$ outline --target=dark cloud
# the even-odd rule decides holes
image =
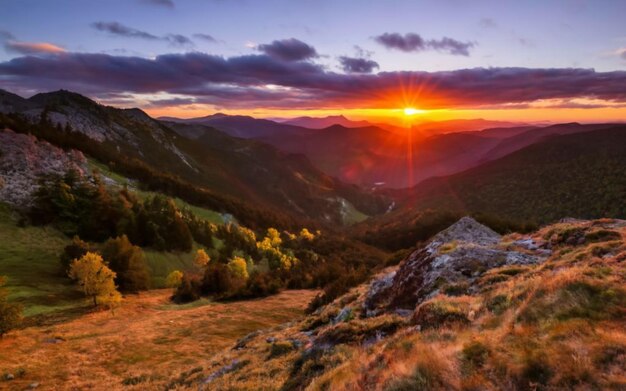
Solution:
[[[11,33],[8,31],[4,30],[0,30],[0,40],[14,40],[15,38],[15,36]]]
[[[174,4],[173,0],[141,0],[142,3],[158,6],[169,8],[174,8]]]
[[[179,34],[169,34],[165,36],[164,35],[163,39],[169,42],[171,45],[176,46],[193,46],[193,41],[189,38],[183,35]]]
[[[431,50],[444,51],[454,55],[458,55],[469,56],[469,50],[476,45],[472,42],[463,42],[447,37],[438,40],[436,39],[426,40],[418,34],[412,33],[408,33],[404,35],[397,33],[385,33],[374,38],[374,40],[389,49],[394,49],[406,52],[417,52]]]
[[[426,50],[426,42],[420,35],[413,33],[408,33],[403,36],[398,33],[385,33],[381,35],[374,37],[375,41],[390,49],[395,49],[407,52]]]
[[[193,46],[193,41],[186,36],[179,34],[168,34],[164,36],[159,36],[123,25],[117,22],[96,22],[91,25],[92,27],[99,31],[106,32],[116,36],[149,40],[156,41],[160,40],[168,43],[173,46]]]
[[[212,36],[208,34],[201,33],[197,33],[193,35],[194,38],[206,41],[212,43],[217,43],[217,40]]]
[[[376,74],[342,74],[329,71],[315,63],[303,61],[285,61],[265,54],[239,56],[227,58],[203,53],[193,53],[160,55],[152,59],[139,57],[81,53],[59,53],[39,57],[31,56],[19,57],[0,63],[0,86],[18,91],[42,91],[63,88],[77,91],[97,98],[109,94],[156,93],[163,92],[179,96],[194,98],[196,102],[209,103],[226,107],[290,107],[299,108],[362,107],[379,108],[402,107],[401,96],[412,96],[424,109],[470,107],[518,104],[547,99],[587,98],[608,100],[617,103],[626,103],[626,71],[598,72],[592,69],[577,69],[479,68],[437,72],[380,72]]]
[[[96,22],[92,24],[93,28],[100,31],[109,33],[118,36],[143,39],[150,40],[159,40],[159,37],[149,33],[126,26],[121,24],[117,22]]]
[[[365,58],[357,58],[344,56],[340,56],[339,59],[342,68],[345,72],[350,73],[372,73],[375,68],[379,68],[379,64],[372,60]]]
[[[262,52],[272,57],[285,61],[300,61],[317,57],[317,53],[314,47],[294,38],[289,39],[276,40],[269,44],[264,44],[258,45],[257,49]]]

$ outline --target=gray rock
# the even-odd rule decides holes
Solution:
[[[4,379],[8,381],[15,379],[15,376],[13,374],[9,373],[8,373],[4,375]]]
[[[40,383],[36,382],[32,382],[34,383],[29,384],[28,388],[30,389],[34,389],[39,387]]]
[[[544,261],[548,257],[545,253],[537,251],[524,252],[505,250],[498,246],[501,236],[469,217],[465,217],[433,237],[426,246],[415,251],[401,264],[391,281],[381,279],[372,283],[364,304],[366,314],[375,314],[386,308],[412,310],[422,302],[436,295],[446,287],[462,286],[470,294],[476,292],[475,281],[489,269],[512,265],[529,265]],[[444,252],[441,247],[447,244]]]
[[[335,317],[332,321],[333,325],[334,324],[340,323],[346,321],[349,317],[351,315],[352,311],[350,307],[344,307]]]

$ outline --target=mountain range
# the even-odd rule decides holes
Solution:
[[[620,156],[624,142],[620,124],[587,124],[569,123],[546,126],[523,125],[467,130],[473,125],[494,123],[482,120],[455,122],[462,127],[458,132],[416,136],[408,129],[401,135],[374,125],[349,127],[343,125],[360,125],[340,116],[320,119],[299,118],[294,123],[339,121],[344,123],[316,129],[245,116],[214,115],[187,120],[171,118],[154,119],[139,109],[120,109],[101,105],[81,95],[66,91],[38,94],[28,99],[1,90],[0,112],[18,116],[35,123],[43,116],[60,129],[68,126],[93,142],[89,150],[125,157],[178,180],[211,192],[212,197],[223,197],[245,203],[254,210],[254,204],[277,213],[329,223],[352,224],[373,216],[367,223],[355,226],[355,231],[361,236],[372,230],[394,232],[418,223],[425,210],[482,213],[518,221],[544,223],[568,215],[592,218],[608,213],[615,217],[624,216],[620,173],[625,172]],[[610,211],[594,208],[595,199],[614,197]],[[565,176],[572,181],[561,181],[560,189],[550,186],[551,178]],[[613,183],[611,192],[605,192],[607,181]],[[557,206],[549,206],[554,197],[560,200]],[[440,130],[451,124],[438,123]],[[615,167],[604,173],[601,167]],[[391,235],[381,232],[380,238]],[[409,242],[415,238],[408,233]]]

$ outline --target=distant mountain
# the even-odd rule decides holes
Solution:
[[[87,147],[102,150],[106,154],[120,154],[129,160],[135,159],[157,171],[225,196],[281,212],[325,222],[340,223],[350,221],[354,214],[361,216],[381,213],[388,207],[388,203],[378,196],[362,190],[355,186],[346,184],[319,171],[303,156],[297,156],[279,151],[272,147],[253,140],[234,138],[213,128],[198,124],[188,125],[171,122],[167,123],[155,120],[139,109],[119,109],[101,105],[81,95],[66,91],[59,91],[37,95],[25,99],[5,93],[1,95],[9,103],[2,106],[4,113],[17,112],[36,124],[43,117],[61,131],[67,125],[95,142]],[[249,117],[233,117],[211,116],[215,119],[226,118],[238,121],[257,121]]]
[[[412,126],[413,134],[425,137],[441,134],[452,133],[477,131],[490,128],[505,128],[516,127],[520,125],[519,123],[504,121],[497,121],[481,119],[460,119],[456,120],[434,121],[427,121],[421,122]]]
[[[281,123],[312,129],[321,129],[336,125],[340,125],[347,128],[352,128],[372,126],[372,123],[364,120],[360,121],[354,121],[349,119],[342,115],[336,115],[338,116],[315,117],[303,116],[284,121]]]
[[[397,206],[394,211],[355,228],[358,236],[377,238],[382,243],[396,243],[390,247],[408,247],[413,245],[423,225],[456,218],[460,215],[477,214],[494,221],[521,226],[549,223],[565,217],[588,218],[611,217],[626,218],[626,126],[622,125],[603,129],[572,134],[548,136],[540,141],[501,158],[453,175],[426,180],[413,188],[388,193],[397,199]]]
[[[335,176],[345,181],[365,186],[400,188],[413,185],[424,179],[434,176],[446,175],[464,170],[476,164],[486,152],[495,147],[500,140],[471,133],[458,133],[425,137],[414,137],[408,129],[403,135],[373,126],[358,128],[347,128],[339,125],[335,125],[312,133],[299,133],[287,134],[280,137],[269,137],[260,139],[284,151],[304,154],[318,167],[329,175]]]
[[[218,113],[208,116],[188,119],[184,119],[169,117],[160,117],[159,120],[181,123],[195,124],[199,124],[216,128],[234,137],[247,138],[257,138],[262,139],[270,137],[280,137],[287,134],[306,133],[312,130],[264,119],[257,119],[250,116],[234,116]]]

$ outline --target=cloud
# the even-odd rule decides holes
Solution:
[[[129,27],[123,25],[117,22],[96,22],[92,24],[92,27],[99,31],[106,32],[118,36],[143,39],[150,40],[159,40],[159,37],[149,33]]]
[[[445,37],[438,40],[434,39],[426,40],[416,33],[408,33],[404,35],[397,33],[385,33],[374,38],[374,40],[388,49],[394,49],[406,52],[419,52],[429,50],[445,51],[453,55],[458,55],[469,56],[469,50],[476,45],[472,42],[462,42],[451,38]]]
[[[197,33],[193,35],[194,38],[202,40],[208,42],[213,43],[217,43],[218,41],[212,36],[208,34],[201,33]]]
[[[239,108],[280,107],[301,108],[389,108],[402,107],[407,96],[425,109],[444,108],[460,108],[520,104],[548,99],[563,99],[582,98],[609,101],[613,104],[626,103],[626,71],[598,72],[592,69],[568,68],[531,69],[527,68],[478,68],[436,72],[409,71],[347,74],[332,72],[320,65],[307,61],[287,61],[265,54],[225,57],[196,52],[180,54],[166,54],[150,58],[89,53],[59,53],[39,57],[29,56],[18,57],[0,63],[0,84],[17,92],[34,90],[43,91],[64,88],[87,94],[97,99],[112,94],[152,94],[165,93],[181,97],[194,98],[196,102]]]
[[[350,73],[372,73],[375,68],[379,68],[379,64],[372,60],[364,58],[356,58],[344,56],[340,56],[339,59],[342,68],[345,72]]]
[[[11,41],[12,40],[5,42],[5,49],[10,52],[18,53],[27,55],[42,54],[53,54],[65,52],[65,49],[56,45],[50,43],[42,42],[31,42]]]
[[[169,8],[174,8],[175,6],[173,0],[141,0],[142,3],[158,6]]]
[[[301,41],[294,38],[289,39],[276,40],[269,44],[262,44],[257,46],[257,50],[261,51],[271,57],[285,61],[299,61],[313,58],[318,56],[315,48]]]
[[[162,36],[157,36],[153,34],[133,28],[123,25],[117,22],[95,22],[91,26],[99,31],[106,32],[115,36],[142,39],[154,41],[164,41],[173,46],[193,46],[193,42],[189,37],[179,34],[169,34]]]
[[[484,28],[490,29],[498,27],[498,25],[495,21],[495,20],[491,18],[485,17],[486,18],[481,18],[479,22],[479,25]]]
[[[171,45],[176,46],[192,46],[194,45],[193,41],[189,38],[183,35],[179,34],[169,34],[165,36],[164,35],[163,39],[169,42]]]
[[[16,39],[14,35],[8,31],[4,30],[0,30],[0,40],[14,40]]]

